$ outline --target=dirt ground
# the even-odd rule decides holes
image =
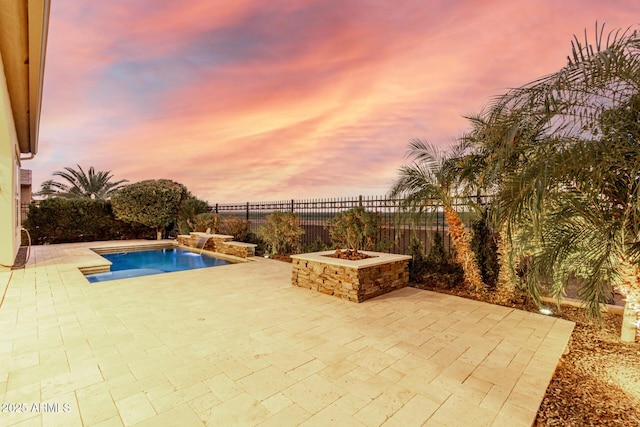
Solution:
[[[573,427],[594,426],[640,426],[640,343],[622,343],[619,339],[622,318],[618,315],[604,312],[602,325],[598,325],[586,318],[582,309],[563,305],[560,312],[556,311],[553,315],[576,322],[566,353],[562,357],[538,411],[534,426],[569,426]],[[446,289],[435,286],[413,285],[419,288],[448,293],[477,300],[482,299],[461,289]],[[509,305],[524,310],[537,311],[536,307],[521,301]]]

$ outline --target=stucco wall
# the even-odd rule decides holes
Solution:
[[[19,194],[19,174],[17,154],[18,142],[6,82],[2,60],[0,55],[0,265],[12,265],[20,245],[20,239],[19,210],[20,205]],[[6,268],[0,266],[0,270]]]

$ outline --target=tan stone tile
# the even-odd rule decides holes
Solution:
[[[110,381],[111,388],[110,392],[114,400],[118,401],[133,395],[153,389],[155,387],[166,383],[167,379],[164,375],[160,374],[148,377],[139,380],[134,379],[121,385],[114,386]]]
[[[473,425],[478,427],[491,425],[495,414],[489,410],[473,404],[465,399],[455,395],[451,395],[440,407],[435,410],[432,415],[425,424],[427,426],[458,426]]]
[[[370,399],[363,399],[350,393],[346,393],[333,403],[332,404],[346,413],[352,416],[360,410],[372,400]]]
[[[19,403],[28,402],[36,402],[40,401],[40,383],[32,383],[23,386],[8,390],[4,394],[2,402],[10,403],[13,402]]]
[[[70,373],[69,365],[66,360],[55,360],[50,362],[22,368],[10,371],[8,376],[7,387],[9,390],[33,383],[39,382],[43,380],[61,375]]]
[[[41,398],[45,401],[54,397],[94,384],[102,382],[103,378],[97,366],[93,365],[74,370],[70,372],[57,375],[46,379],[41,382]]]
[[[224,401],[229,400],[240,394],[244,391],[242,387],[223,373],[203,381],[215,395],[219,398]]]
[[[265,356],[264,359],[283,372],[288,372],[308,363],[316,359],[303,351],[288,347],[276,351]]]
[[[43,400],[41,403],[42,425],[45,426],[62,427],[83,426],[79,410],[78,409],[75,397],[73,393],[68,393],[49,400]],[[44,403],[44,408],[42,405]]]
[[[523,408],[517,405],[513,405],[508,402],[503,405],[495,419],[493,425],[496,426],[507,426],[520,427],[531,426],[535,419],[537,411],[531,411]]]
[[[317,412],[336,401],[341,397],[346,394],[346,391],[337,386],[320,376],[315,374],[295,384],[283,391],[284,394],[295,403],[312,414]]]
[[[396,358],[378,350],[368,347],[367,347],[354,354],[353,359],[359,365],[377,373],[388,367],[397,360]]]
[[[417,375],[407,375],[397,384],[435,402],[442,403],[447,400],[452,393],[445,388],[433,386],[431,383],[432,379],[428,379]]]
[[[266,407],[269,411],[275,414],[292,405],[293,404],[292,400],[282,393],[277,393],[262,401],[262,405]]]
[[[406,376],[406,374],[393,368],[393,367],[389,366],[378,373],[378,376],[385,379],[385,380],[390,381],[396,383]]]
[[[207,393],[190,400],[188,402],[189,405],[200,419],[204,422],[208,420],[211,409],[212,408],[222,403],[222,402],[213,392],[209,391]]]
[[[313,427],[315,426],[320,427],[338,425],[352,427],[366,426],[335,406],[328,406],[321,411],[315,414],[300,424],[301,427]]]
[[[188,405],[182,404],[163,412],[148,418],[134,425],[136,427],[146,427],[169,426],[194,427],[202,427],[203,424],[201,420]]]
[[[464,386],[469,387],[484,393],[488,393],[491,388],[496,386],[492,383],[476,378],[472,376],[468,376],[463,383]]]
[[[288,376],[296,380],[301,380],[326,368],[328,366],[316,358],[294,369],[286,372]]]
[[[222,372],[220,368],[213,363],[206,359],[201,359],[199,360],[195,360],[188,364],[164,372],[166,376],[176,387],[180,388],[188,386],[200,381],[203,381],[217,375]]]
[[[345,375],[332,382],[341,389],[354,395],[366,400],[372,400],[381,394],[382,390],[374,388],[367,382],[371,377],[371,375],[364,375],[366,376],[360,375],[361,369],[354,369]]]
[[[387,421],[382,424],[384,426],[390,426],[399,425],[408,427],[411,426],[421,426],[439,407],[438,403],[432,401],[420,395],[416,395],[408,402],[389,417]]]
[[[259,423],[258,426],[263,427],[280,427],[290,425],[299,425],[310,417],[312,415],[294,403],[286,408],[264,421]]]
[[[216,363],[216,366],[224,372],[227,376],[233,380],[238,380],[251,374],[253,371],[246,366],[235,359],[231,358],[220,362]]]
[[[108,392],[96,393],[83,393],[78,391],[76,392],[77,400],[83,423],[91,425],[118,416],[118,411],[109,393]]]
[[[297,381],[290,377],[275,367],[269,367],[251,374],[238,380],[237,383],[243,387],[245,391],[252,395],[256,400],[261,401],[286,388]]]
[[[156,415],[156,412],[151,404],[143,393],[141,392],[131,395],[123,399],[115,401],[118,411],[125,425],[130,425],[138,423]]]
[[[210,389],[203,383],[197,383],[188,387],[177,390],[153,399],[147,394],[147,396],[157,413],[161,413],[181,404],[185,403],[211,392]]]
[[[42,426],[42,414],[40,413],[31,411],[29,407],[25,412],[5,412],[0,415],[0,420],[4,425],[9,426],[13,426],[18,425],[27,427],[38,426]],[[30,406],[31,403],[27,404]]]
[[[245,393],[241,393],[233,398],[225,401],[223,403],[212,408],[208,419],[205,425],[216,426],[256,425],[266,420],[273,415],[268,410],[249,394]]]

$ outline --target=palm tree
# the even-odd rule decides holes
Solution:
[[[108,199],[116,191],[129,180],[120,180],[115,182],[111,182],[112,176],[110,171],[101,171],[95,172],[94,167],[90,167],[87,174],[81,166],[77,165],[77,170],[70,167],[65,167],[63,171],[57,171],[52,175],[60,177],[67,182],[59,182],[52,180],[45,181],[42,185],[41,190],[36,194],[44,196],[56,196],[70,198]]]
[[[490,294],[494,301],[500,303],[508,302],[515,296],[517,279],[515,271],[511,235],[509,231],[509,224],[493,215],[492,202],[503,181],[505,170],[515,170],[527,161],[518,150],[518,140],[537,138],[540,134],[540,128],[532,123],[524,124],[522,122],[510,123],[513,118],[507,117],[499,117],[502,121],[498,127],[495,122],[487,123],[487,110],[477,115],[466,117],[472,125],[471,129],[461,137],[455,149],[458,154],[450,160],[455,163],[461,185],[465,186],[467,193],[472,192],[489,196],[486,208],[489,214],[489,219],[493,229],[497,232],[497,250],[499,269],[495,291]],[[510,131],[506,134],[510,137],[505,139],[504,131],[505,127]]]
[[[413,162],[409,165],[403,166],[399,172],[399,177],[390,192],[391,198],[401,198],[405,209],[412,212],[422,212],[431,201],[438,200],[443,204],[445,218],[449,227],[449,233],[456,250],[456,259],[463,268],[466,285],[477,292],[484,291],[486,287],[482,279],[475,254],[471,248],[471,241],[470,236],[453,205],[455,197],[454,193],[456,173],[453,162],[450,161],[452,157],[440,152],[436,147],[420,139],[415,139],[410,142],[407,155]]]
[[[625,316],[621,339],[635,341],[637,314],[640,307],[640,202],[638,198],[640,169],[640,35],[632,30],[612,32],[603,42],[603,28],[596,27],[595,45],[575,38],[567,67],[497,98],[482,115],[484,133],[476,133],[491,169],[499,176],[494,209],[498,223],[506,224],[515,249],[530,259],[525,275],[528,292],[539,302],[541,293],[547,291],[558,297],[562,295],[570,278],[579,278],[579,294],[592,316],[600,317],[600,306],[612,288],[626,295]]]

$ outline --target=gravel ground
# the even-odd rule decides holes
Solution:
[[[569,343],[568,352],[561,359],[537,414],[536,426],[640,426],[640,343],[621,343],[619,339],[622,316],[605,313],[602,327],[596,326],[587,319],[579,308],[563,307],[560,317],[577,322]]]

